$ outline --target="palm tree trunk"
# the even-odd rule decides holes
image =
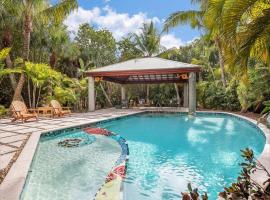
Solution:
[[[16,90],[17,84],[16,78],[14,74],[9,74],[10,82],[11,80],[11,85],[14,91]],[[6,67],[11,69],[12,67],[12,62],[9,54],[5,59],[5,61]]]
[[[181,104],[180,100],[181,101],[179,93],[178,87],[176,83],[174,83],[175,90],[176,92],[177,102],[177,106],[180,107],[180,102]]]
[[[36,102],[36,92],[37,86],[35,85],[33,86],[32,97],[32,108],[35,108]]]
[[[29,106],[32,107],[31,98],[31,91],[30,80],[28,77],[27,84],[28,96]]]
[[[2,39],[2,43],[4,48],[8,48],[11,47],[12,43],[12,31],[11,33],[10,28],[8,25],[4,27],[4,30]],[[16,87],[17,87],[17,83],[16,78],[14,74],[9,74],[10,82],[11,80],[11,85],[14,91],[15,91]],[[5,63],[7,68],[11,69],[12,67],[12,62],[10,57],[10,53],[5,59]]]
[[[209,65],[209,68],[213,77],[214,80],[216,80],[213,68],[212,69],[211,65]]]
[[[221,71],[221,79],[224,87],[226,87],[225,69],[225,67],[223,53],[221,45],[221,42],[218,36],[217,38],[216,36],[215,43],[218,50],[219,56],[219,60]]]
[[[101,89],[106,99],[111,107],[114,105],[112,103],[104,88],[101,82],[100,83]]]
[[[29,57],[30,41],[32,25],[32,20],[30,15],[26,13],[24,17],[24,22],[23,39],[23,57],[24,61],[28,61]],[[25,74],[26,73],[22,72],[16,88],[16,89],[14,93],[13,100],[20,100],[21,94],[25,81]]]
[[[54,50],[52,50],[50,57],[50,65],[54,70],[57,60],[57,56]]]
[[[39,87],[38,91],[38,95],[35,108],[37,108],[39,104],[41,92],[41,87]]]

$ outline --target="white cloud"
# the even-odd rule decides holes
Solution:
[[[67,25],[72,37],[77,33],[80,24],[85,23],[89,23],[89,24],[97,26],[97,28],[105,28],[111,31],[116,39],[116,40],[120,40],[124,36],[125,36],[129,33],[139,33],[141,27],[143,23],[153,21],[157,26],[161,26],[163,20],[161,20],[157,17],[149,18],[146,13],[139,12],[139,13],[132,15],[125,13],[118,13],[110,8],[109,6],[105,6],[105,7],[101,9],[97,7],[89,10],[79,7],[78,10],[71,13],[65,21],[66,26]],[[161,44],[167,48],[178,47],[184,43],[173,34],[162,35]]]
[[[118,13],[110,8],[111,7],[107,6],[102,9],[96,7],[90,10],[87,10],[81,7],[78,8],[78,10],[71,13],[65,21],[65,23],[68,27],[68,30],[72,32],[73,34],[77,32],[80,24],[85,23],[89,23],[95,25],[99,28],[105,28],[111,31],[117,40],[131,32],[137,33],[144,22],[154,21],[156,23],[160,23],[160,20],[156,17],[152,18],[148,18],[146,14],[141,12],[131,16],[127,13]]]
[[[200,39],[200,37],[194,37],[194,38],[186,42],[186,45],[190,45],[191,44],[198,39]]]
[[[79,7],[76,11],[72,12],[67,18],[64,23],[67,25],[69,31],[73,33],[71,34],[75,34],[78,30],[80,24],[87,23],[92,23],[96,18],[100,16],[101,12],[101,10],[97,7],[96,7],[91,10],[86,10],[81,7]]]
[[[174,34],[166,34],[168,35],[163,35],[161,38],[161,45],[167,48],[167,49],[174,48],[172,47],[180,48],[178,47],[184,45],[184,44],[181,39],[177,38]]]

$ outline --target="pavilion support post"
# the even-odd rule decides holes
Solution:
[[[126,89],[124,85],[121,85],[121,103],[123,104],[125,102],[126,98]]]
[[[95,84],[94,77],[88,77],[88,111],[95,111]]]
[[[190,72],[189,75],[189,114],[194,115],[195,115],[196,109],[196,73],[194,72]]]
[[[183,97],[183,106],[184,108],[188,108],[188,107],[189,101],[188,103],[189,97],[188,98],[189,94],[189,90],[188,83],[186,83],[184,84]]]

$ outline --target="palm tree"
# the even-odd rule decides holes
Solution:
[[[203,18],[205,26],[208,29],[210,38],[215,42],[215,45],[218,50],[219,56],[219,61],[221,72],[221,79],[224,87],[226,86],[225,67],[225,48],[224,50],[225,45],[225,41],[223,36],[222,35],[222,17],[224,5],[226,0],[208,0],[205,12],[204,13],[204,18]]]
[[[234,61],[229,63],[233,64],[237,63],[244,68],[245,72],[248,62],[251,57],[262,60],[265,63],[269,65],[270,61],[270,50],[269,46],[270,40],[270,0],[226,0],[224,6],[224,11],[222,17],[223,34],[228,44],[227,43],[228,48],[226,52],[228,56],[227,60]]]
[[[161,38],[160,33],[159,35],[158,31],[154,25],[153,21],[149,22],[151,23],[144,23],[141,29],[141,33],[139,34],[135,34],[133,35],[135,39],[136,46],[141,53],[146,57],[151,57],[154,55],[158,54],[161,50],[160,42]],[[149,104],[149,85],[147,85],[146,88],[147,93],[146,98],[147,104]]]
[[[200,10],[179,11],[172,14],[167,19],[164,24],[164,31],[168,32],[170,28],[176,27],[176,26],[188,23],[190,24],[192,28],[204,29],[211,39],[213,39],[217,48],[219,52],[219,60],[221,71],[221,79],[224,87],[226,86],[225,69],[224,55],[224,51],[222,43],[223,41],[221,36],[219,32],[217,32],[221,29],[219,29],[220,23],[217,23],[220,19],[221,16],[219,15],[222,10],[222,6],[221,8],[219,3],[216,7],[212,6],[213,3],[216,2],[221,3],[219,2],[224,2],[224,0],[216,1],[218,0],[196,0],[198,1],[193,0],[193,2],[199,2],[200,4]],[[210,22],[212,23],[208,23],[208,20],[212,21]],[[211,4],[211,7],[212,5],[211,10],[209,8]]]
[[[139,34],[134,34],[136,45],[138,49],[142,52],[145,57],[151,57],[154,55],[158,54],[161,50],[160,41],[161,37],[158,31],[154,25],[153,21],[149,22],[151,23],[144,23],[141,29],[141,33]]]
[[[31,35],[32,30],[34,24],[40,20],[49,21],[53,21],[56,23],[63,21],[66,16],[73,10],[77,8],[77,0],[62,0],[57,4],[51,5],[49,1],[45,0],[9,0],[4,6],[14,6],[18,7],[19,11],[18,13],[21,17],[23,21],[23,54],[22,56],[25,62],[29,60],[29,54]],[[24,85],[25,79],[25,73],[21,73],[13,98],[13,100],[20,99],[22,89]]]
[[[5,0],[1,3],[0,8],[0,29],[2,29],[2,48],[11,48],[12,44],[12,40],[13,36],[12,31],[18,24],[19,19],[18,18],[16,15],[16,14],[18,10],[16,7],[17,6],[11,6],[9,1],[7,0]],[[13,90],[15,91],[17,84],[16,77],[15,79],[15,74],[11,73],[10,72],[9,76]],[[13,65],[10,55],[9,53],[5,58],[5,64],[7,67],[7,68],[11,69]]]

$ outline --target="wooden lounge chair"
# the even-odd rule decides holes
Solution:
[[[12,122],[16,121],[17,120],[22,120],[22,124],[23,123],[32,118],[36,118],[34,119],[38,120],[38,116],[36,112],[36,109],[28,109],[25,104],[24,102],[20,101],[13,101],[11,105],[12,118]]]
[[[70,107],[62,107],[58,101],[56,100],[51,100],[50,104],[53,109],[53,116],[57,116],[60,117],[66,115],[71,115],[71,112]]]

